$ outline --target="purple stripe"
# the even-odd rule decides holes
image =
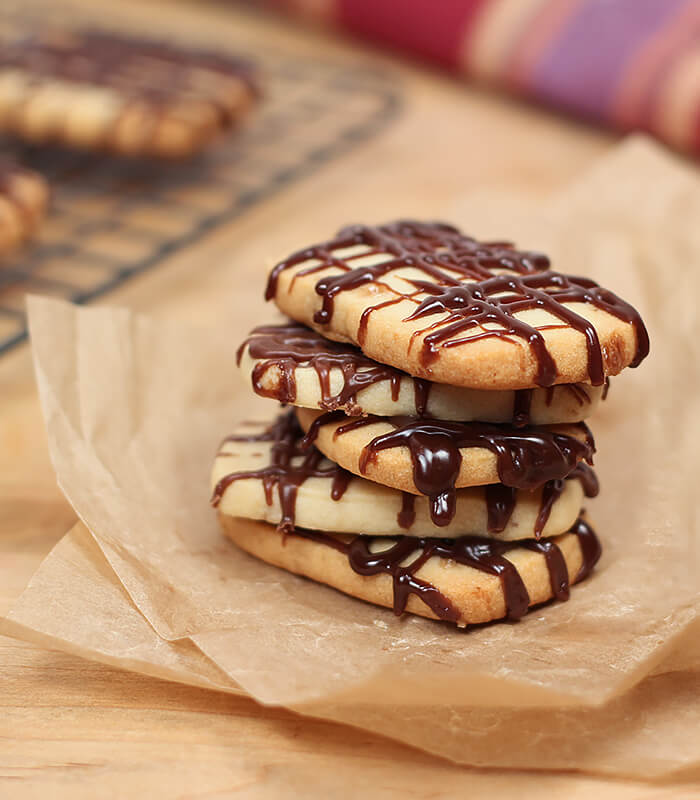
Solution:
[[[629,61],[647,40],[665,26],[683,6],[687,5],[687,0],[585,0],[561,33],[543,54],[526,84],[537,98],[580,113],[597,117],[607,116],[614,97],[618,80]]]

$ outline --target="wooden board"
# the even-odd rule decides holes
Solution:
[[[161,682],[0,638],[0,797],[276,797],[299,796],[444,797],[502,792],[503,796],[578,793],[577,797],[679,797],[676,790],[575,777],[483,772],[459,768],[363,732],[256,706],[252,701]],[[220,6],[163,5],[127,2],[104,5],[105,15],[118,14],[119,24],[149,31],[154,24],[199,41],[325,56],[350,65],[361,60],[391,70],[404,97],[403,114],[383,134],[292,186],[112,292],[104,301],[189,321],[225,320],[232,326],[232,341],[265,314],[261,297],[264,269],[277,257],[348,222],[384,220],[403,215],[433,217],[468,190],[513,187],[544,194],[575,176],[615,142],[608,134],[457,84],[448,78],[275,21]],[[8,609],[44,555],[76,519],[58,490],[48,459],[27,345],[2,356],[0,367],[0,613]]]

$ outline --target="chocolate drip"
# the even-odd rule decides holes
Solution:
[[[295,373],[297,367],[312,367],[317,374],[321,391],[320,408],[330,411],[342,408],[353,411],[357,408],[356,396],[359,392],[376,383],[388,381],[393,402],[398,400],[402,378],[413,380],[416,413],[421,416],[425,413],[431,386],[430,382],[411,377],[394,368],[369,359],[358,349],[350,345],[329,341],[316,332],[296,323],[256,327],[239,348],[237,354],[238,365],[246,348],[252,358],[259,361],[253,369],[252,382],[254,390],[258,395],[275,398],[284,403],[294,403],[297,396]],[[263,386],[266,375],[272,369],[278,369],[280,377],[278,390],[268,390]],[[343,382],[339,392],[331,393],[331,372],[334,368],[341,371]]]
[[[470,536],[448,539],[425,537],[390,537],[390,547],[373,553],[372,543],[379,537],[356,536],[347,541],[323,532],[296,529],[290,534],[309,539],[333,548],[345,554],[352,569],[360,575],[371,576],[384,573],[392,576],[393,590],[393,610],[398,616],[404,612],[410,595],[417,595],[439,619],[455,622],[460,622],[461,615],[448,598],[433,585],[417,577],[416,573],[432,557],[448,559],[498,577],[503,591],[507,618],[514,620],[522,617],[529,610],[530,598],[523,581],[515,566],[505,557],[512,549],[525,548],[543,554],[548,572],[553,595],[561,601],[569,598],[569,579],[565,560],[561,551],[554,540],[507,542]],[[569,531],[577,536],[580,544],[583,562],[574,582],[582,580],[589,575],[599,558],[601,551],[595,532],[583,519],[579,519]]]
[[[544,556],[549,575],[552,592],[555,598],[561,601],[569,600],[569,578],[566,562],[561,551],[552,540],[526,540],[521,542],[523,547],[534,552],[539,552]]]
[[[533,389],[522,389],[514,392],[514,399],[512,416],[514,427],[524,427],[530,423],[530,417]]]
[[[331,468],[332,475],[331,498],[335,501],[339,501],[344,495],[353,476],[351,473],[339,467],[334,472]]]
[[[599,493],[599,481],[593,469],[587,463],[579,463],[574,471],[567,477],[570,479],[576,479],[581,482],[584,492],[585,497],[590,498],[596,497]]]
[[[564,492],[567,480],[578,479],[581,483],[586,497],[591,498],[597,496],[599,489],[597,477],[591,468],[586,463],[579,463],[573,471],[564,479],[550,480],[542,486],[540,505],[534,528],[534,533],[536,540],[540,538],[550,516],[552,508]],[[502,532],[508,525],[517,501],[517,493],[515,489],[501,484],[492,484],[485,487],[485,495],[487,506],[487,531],[494,533]]]
[[[548,258],[544,255],[515,250],[509,243],[480,243],[446,224],[400,221],[379,227],[359,226],[342,229],[335,239],[294,254],[274,268],[267,283],[266,299],[275,298],[280,273],[309,260],[317,260],[317,264],[296,272],[294,279],[333,268],[341,270],[341,274],[325,275],[317,283],[315,289],[322,299],[322,307],[314,314],[314,323],[327,326],[333,318],[335,298],[340,294],[371,283],[378,284],[395,294],[394,298],[369,307],[363,312],[357,334],[358,343],[364,341],[370,316],[377,309],[406,300],[418,305],[404,320],[411,321],[437,315],[442,317],[428,327],[413,333],[412,337],[422,336],[421,361],[427,367],[443,348],[486,339],[521,340],[527,343],[537,365],[535,381],[540,387],[555,384],[558,373],[541,331],[546,329],[570,327],[584,335],[586,341],[589,379],[595,385],[603,384],[606,376],[604,354],[594,325],[569,307],[574,303],[590,304],[634,326],[637,350],[630,366],[638,366],[650,349],[647,332],[637,311],[610,291],[585,278],[569,277],[551,270]],[[380,281],[391,272],[407,267],[421,271],[429,280],[411,280],[414,291],[402,292]],[[543,309],[560,322],[536,328],[514,315],[533,309]],[[353,259],[378,254],[387,255],[382,263],[353,268]],[[369,250],[344,259],[334,254],[337,250],[362,245]]]
[[[397,516],[398,525],[402,528],[407,530],[411,528],[415,521],[415,505],[416,495],[406,492],[402,492],[402,506]]]
[[[564,480],[559,479],[550,481],[542,487],[542,491],[539,511],[536,520],[534,530],[535,538],[539,539],[546,525],[555,502],[559,499],[565,488]],[[583,463],[579,463],[576,468],[567,478],[571,479],[576,478],[580,480],[586,497],[591,498],[596,496],[599,492],[599,485],[596,475],[590,467]]]
[[[214,507],[218,506],[225,491],[232,483],[244,479],[257,479],[262,481],[267,504],[272,506],[274,490],[276,487],[282,514],[277,529],[288,534],[294,527],[298,488],[310,477],[331,478],[331,498],[340,501],[353,475],[332,462],[329,466],[319,466],[325,457],[314,447],[305,451],[301,448],[302,434],[293,411],[289,410],[277,418],[273,425],[260,434],[235,435],[223,440],[238,442],[271,442],[271,464],[257,470],[232,472],[221,478],[213,491],[211,502]],[[301,462],[294,465],[293,460],[299,458]]]
[[[580,517],[570,531],[577,536],[581,550],[582,558],[582,564],[576,577],[575,582],[581,581],[588,577],[599,560],[602,553],[601,544],[592,528]]]
[[[432,384],[426,380],[418,378],[413,378],[414,394],[414,402],[416,409],[416,414],[418,417],[422,417],[426,414],[430,391]]]
[[[531,418],[531,406],[535,388],[517,390],[514,393],[513,416],[513,423],[515,427],[522,427],[530,424]],[[556,391],[561,392],[566,391],[572,395],[580,407],[589,406],[591,402],[591,398],[588,389],[585,384],[577,383],[575,384],[559,384],[546,387],[545,392],[545,403],[547,407],[551,407]],[[606,397],[610,379],[606,377],[602,400]]]
[[[359,460],[359,471],[364,475],[380,451],[397,447],[407,447],[412,461],[414,482],[418,491],[430,498],[431,518],[434,524],[442,527],[448,525],[454,516],[456,499],[456,484],[462,461],[460,449],[484,448],[496,455],[499,481],[509,487],[528,489],[538,488],[548,481],[566,477],[574,470],[579,461],[584,460],[590,463],[595,449],[591,433],[583,422],[575,425],[587,435],[583,442],[570,435],[534,428],[520,428],[477,422],[464,423],[406,417],[384,418],[370,415],[339,426],[334,433],[334,438],[362,427],[380,422],[393,424],[395,430],[374,438],[364,447]],[[312,423],[302,443],[307,446],[315,441],[321,426],[339,421],[345,416],[337,411],[320,415]]]
[[[515,508],[517,497],[517,491],[515,488],[506,486],[502,484],[491,484],[486,486],[484,490],[487,509],[487,531],[495,533],[502,532],[506,527],[510,519]]]

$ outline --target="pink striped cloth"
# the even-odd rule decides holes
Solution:
[[[679,149],[700,153],[700,0],[261,0],[268,5],[322,20],[358,35],[442,64],[450,69],[587,118],[606,123],[624,131],[645,130]]]

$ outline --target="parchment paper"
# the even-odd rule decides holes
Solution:
[[[599,450],[596,464],[603,491],[589,508],[604,545],[604,556],[592,579],[574,590],[570,602],[537,609],[518,624],[498,624],[466,632],[416,617],[402,618],[254,560],[220,537],[208,500],[208,472],[217,444],[238,418],[274,414],[273,404],[253,401],[233,370],[236,341],[219,328],[202,330],[145,318],[122,309],[80,308],[37,297],[29,305],[34,358],[52,456],[61,487],[89,531],[79,525],[49,556],[6,620],[1,630],[150,674],[252,695],[256,700],[366,727],[467,764],[568,769],[647,777],[700,765],[700,682],[697,635],[700,552],[695,508],[700,357],[696,305],[700,280],[700,186],[695,173],[643,140],[633,140],[536,213],[523,214],[516,203],[491,231],[487,203],[480,203],[480,229],[470,222],[477,204],[467,199],[451,216],[477,235],[510,235],[527,247],[547,249],[562,270],[595,276],[639,307],[649,327],[653,353],[642,366],[614,380],[609,399],[592,424]]]

